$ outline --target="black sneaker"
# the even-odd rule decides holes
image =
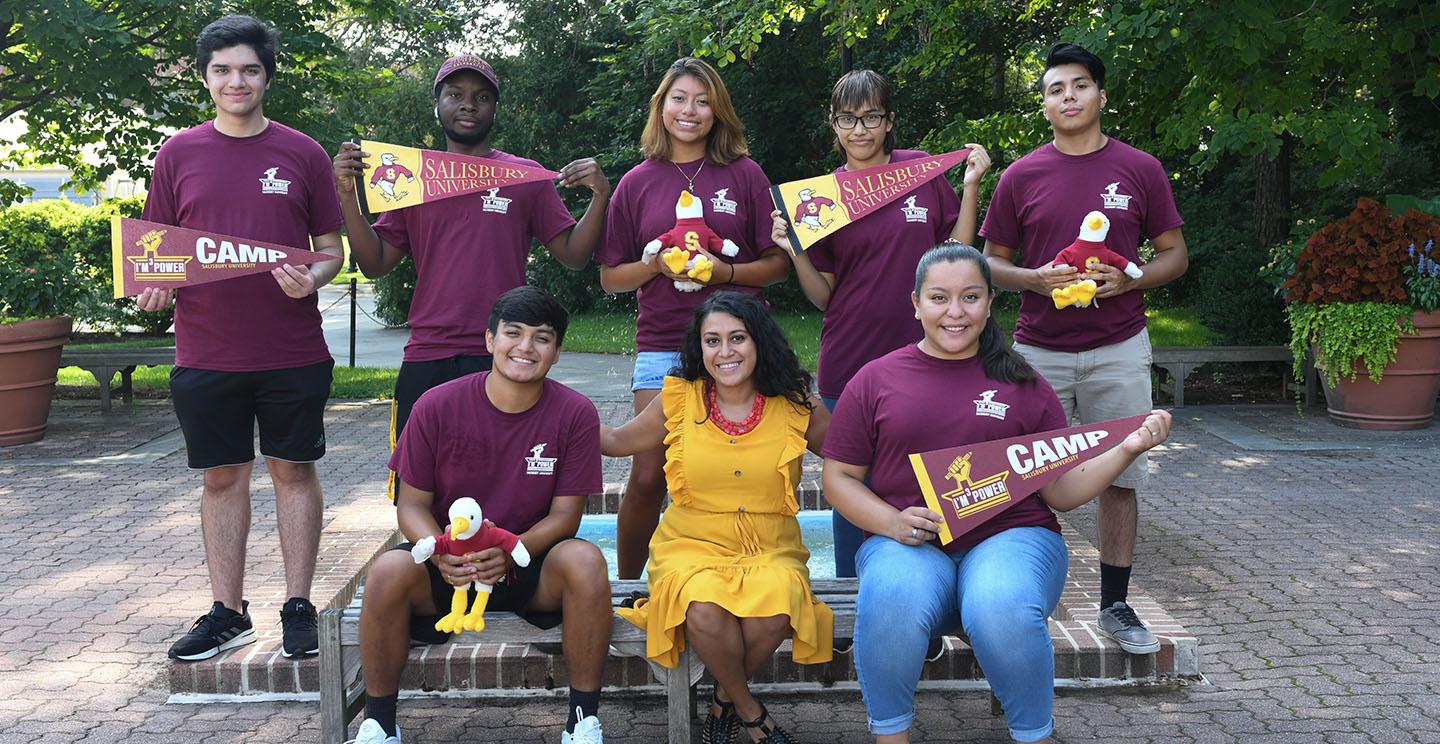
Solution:
[[[292,597],[283,605],[280,613],[283,633],[282,655],[287,658],[298,656],[310,656],[318,654],[318,630],[316,609],[308,599]]]
[[[222,651],[248,644],[255,640],[253,626],[248,615],[248,601],[242,601],[242,611],[237,613],[224,607],[221,602],[215,602],[210,612],[200,617],[186,634],[172,645],[168,652],[169,658],[187,661],[196,661],[211,658]]]

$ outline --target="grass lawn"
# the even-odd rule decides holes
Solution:
[[[626,354],[634,353],[634,316],[623,314],[573,316],[563,345],[566,351]],[[1190,309],[1149,310],[1147,318],[1153,346],[1202,346],[1212,342],[1215,335],[1198,320],[1198,313]],[[397,369],[353,368],[336,365],[331,395],[336,398],[388,398],[392,393]],[[778,321],[803,365],[812,370],[816,368],[822,314],[814,313],[777,315]],[[134,387],[141,391],[168,391],[169,367],[138,367],[133,376]],[[95,388],[93,376],[78,367],[66,367],[59,372],[59,385]],[[98,344],[94,346],[121,347],[173,346],[173,336]],[[1012,333],[1017,310],[997,311],[997,318],[1006,334]]]

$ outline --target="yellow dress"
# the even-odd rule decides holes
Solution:
[[[833,612],[810,591],[807,563],[810,554],[801,540],[794,490],[799,477],[809,412],[782,397],[767,397],[759,424],[749,433],[731,437],[706,419],[703,383],[666,376],[661,395],[667,430],[665,472],[671,500],[651,540],[648,568],[649,599],[615,611],[636,626],[647,630],[647,657],[670,669],[676,667],[685,643],[682,625],[690,602],[713,602],[738,617],[790,616],[794,659],[798,663],[824,663],[832,657]]]

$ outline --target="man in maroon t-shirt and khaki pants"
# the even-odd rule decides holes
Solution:
[[[1015,347],[1050,382],[1072,420],[1089,423],[1145,413],[1152,409],[1150,378],[1151,348],[1146,323],[1142,290],[1163,285],[1183,274],[1189,264],[1186,247],[1166,172],[1156,158],[1102,134],[1099,115],[1106,104],[1103,62],[1093,54],[1070,43],[1051,48],[1041,82],[1043,110],[1055,139],[1012,164],[1002,175],[980,231],[997,286],[1021,291],[1021,309],[1015,332]],[[1137,523],[1136,487],[1145,479],[1149,463],[1143,454],[1099,498],[1101,594],[1098,628],[1128,652],[1142,654],[1158,651],[1158,641],[1126,603]],[[1086,307],[1056,308],[1050,291],[1079,282],[1077,268],[1055,265],[1055,256],[1076,239],[1086,214],[1098,210],[1111,222],[1105,245],[1138,265],[1140,242],[1150,239],[1155,257],[1143,266],[1143,277],[1132,278],[1116,268],[1101,264],[1089,276],[1099,283],[1094,302]]]
[[[142,309],[155,312],[175,302],[176,364],[171,374],[172,400],[185,437],[189,467],[203,471],[201,524],[214,604],[168,652],[171,658],[193,662],[255,640],[243,590],[246,545],[251,521],[250,482],[254,459],[253,436],[258,422],[261,450],[276,493],[277,519],[288,597],[281,610],[284,657],[318,653],[316,610],[309,600],[324,505],[315,463],[325,454],[323,418],[334,364],[324,340],[316,290],[329,282],[340,269],[342,219],[325,151],[314,140],[263,115],[263,97],[275,75],[276,31],[248,16],[227,16],[206,26],[197,37],[198,69],[217,109],[214,120],[174,135],[159,150],[143,214],[146,220],[323,252],[338,258],[309,267],[284,265],[275,270],[177,290],[147,289],[135,299]]]

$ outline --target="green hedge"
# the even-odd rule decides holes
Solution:
[[[144,313],[128,298],[113,300],[110,236],[110,221],[113,216],[138,217],[143,206],[142,196],[108,201],[94,207],[82,206],[61,199],[21,204],[0,210],[0,263],[8,267],[25,267],[40,263],[50,272],[63,272],[54,278],[59,281],[84,283],[73,306],[60,309],[91,330],[102,332],[117,332],[129,327],[138,327],[149,333],[163,333],[172,322],[173,312]],[[36,260],[34,251],[59,260],[40,262]]]

